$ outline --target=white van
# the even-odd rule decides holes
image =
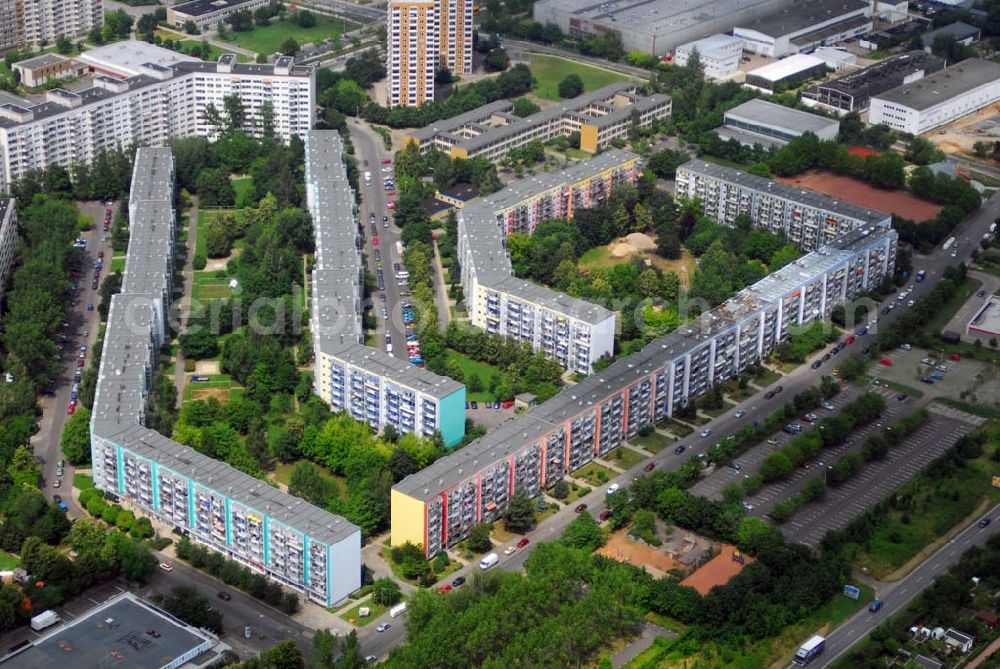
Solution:
[[[364,181],[366,186],[370,186],[371,182],[372,176],[370,171],[366,171],[364,174]]]
[[[479,566],[481,570],[487,570],[496,565],[499,560],[499,556],[495,553],[491,553],[480,560]]]
[[[407,609],[407,603],[403,602],[393,606],[390,610],[390,616],[394,618],[404,614]]]

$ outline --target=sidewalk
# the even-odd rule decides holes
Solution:
[[[194,279],[193,261],[194,261],[198,230],[198,223],[199,209],[197,196],[191,196],[191,206],[189,210],[189,220],[188,224],[184,267],[182,271],[182,294],[180,300],[182,305],[186,303],[189,307],[179,309],[179,328],[176,334],[178,339],[186,328],[190,312],[191,295],[193,295]],[[183,402],[183,393],[185,381],[184,360],[178,343],[178,351],[174,361],[174,382],[177,390],[179,403]]]
[[[437,241],[433,240],[434,256],[434,287],[435,301],[438,313],[439,331],[444,332],[451,319],[450,301],[448,295],[448,288],[444,281],[444,269],[442,263]]]

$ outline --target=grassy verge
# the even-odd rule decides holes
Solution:
[[[371,598],[339,614],[340,618],[351,624],[359,627],[363,627],[378,618],[387,610],[386,606],[376,603]],[[358,615],[361,608],[368,608],[371,614],[363,618]]]
[[[231,38],[236,44],[260,54],[270,55],[279,51],[286,40],[290,37],[295,39],[300,45],[319,42],[326,38],[339,42],[344,31],[354,29],[356,25],[342,19],[337,20],[315,13],[316,24],[309,28],[303,28],[293,21],[286,19],[272,22],[269,26],[262,27],[258,26],[247,32],[234,33]]]
[[[604,457],[605,460],[614,464],[625,470],[627,470],[646,459],[647,456],[626,446],[622,446],[613,450]]]
[[[1000,410],[964,401],[951,398],[938,398],[938,402],[967,413],[989,419],[995,419],[1000,418]]]
[[[660,425],[661,428],[669,431],[673,434],[680,438],[686,437],[694,432],[693,428],[674,419],[668,419]]]
[[[490,364],[477,361],[455,350],[449,349],[445,352],[447,361],[454,361],[461,369],[465,379],[474,374],[479,377],[483,390],[473,391],[467,391],[467,401],[481,401],[494,400],[493,394],[487,390],[494,375],[499,375],[501,381],[506,381],[506,375],[498,368]]]
[[[633,444],[655,454],[673,443],[669,438],[656,432],[653,432],[647,435],[638,436],[629,440]]]
[[[905,509],[891,508],[877,523],[868,541],[859,550],[856,565],[877,578],[882,578],[905,564],[920,551],[968,517],[985,499],[1000,500],[1000,490],[992,487],[991,476],[996,474],[996,463],[990,460],[987,453],[978,458],[967,461],[966,465],[943,477],[933,468],[925,471],[912,481],[898,490],[894,498],[910,500]]]
[[[561,57],[538,54],[530,54],[530,68],[536,80],[536,85],[534,91],[538,96],[551,100],[557,101],[562,99],[558,92],[559,83],[570,74],[578,74],[582,79],[585,91],[591,91],[615,82],[629,80],[627,76]]]
[[[597,487],[602,485],[617,474],[613,471],[595,462],[592,462],[573,473],[574,478],[586,481],[591,486]]]
[[[12,570],[20,565],[20,560],[15,556],[5,551],[0,550],[0,570]]]
[[[754,383],[760,386],[767,386],[779,380],[781,376],[772,370],[764,368],[764,371],[753,378]]]
[[[960,288],[953,295],[946,305],[944,305],[932,319],[925,324],[924,331],[935,334],[941,331],[967,300],[979,290],[982,284],[977,280],[971,278],[967,278]]]
[[[81,491],[90,489],[95,487],[92,477],[81,474],[74,474],[73,479],[73,487]]]
[[[253,201],[254,195],[253,181],[251,176],[232,180],[232,186],[235,193],[235,201],[237,207],[253,207],[257,203]]]
[[[881,385],[891,389],[897,392],[905,393],[911,397],[922,398],[924,394],[922,390],[889,380],[879,378],[877,381],[878,385]]]

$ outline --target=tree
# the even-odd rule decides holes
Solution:
[[[396,448],[390,456],[388,464],[389,469],[392,474],[394,482],[399,482],[405,477],[420,471],[420,467],[411,454],[407,451],[401,448]]]
[[[525,97],[520,97],[512,100],[513,106],[512,113],[517,116],[524,118],[540,111],[540,106],[529,99]]]
[[[73,45],[70,39],[69,39],[63,35],[61,35],[56,38],[56,46],[57,52],[63,55],[67,55],[71,53],[73,49]]]
[[[199,35],[200,31],[197,26],[193,20],[187,19],[184,24],[183,27],[184,32],[190,35]]]
[[[218,207],[233,206],[235,202],[235,193],[227,172],[223,169],[211,168],[205,168],[198,176],[196,185],[201,207]],[[225,253],[228,254],[228,248]]]
[[[90,462],[91,445],[90,440],[90,411],[84,407],[80,406],[64,425],[60,443],[61,450],[71,464],[76,465],[86,464]]]
[[[163,600],[163,608],[180,619],[196,627],[203,627],[217,633],[221,632],[223,628],[222,622],[223,618],[221,612],[211,606],[209,600],[199,594],[193,586],[175,586]]]
[[[384,577],[375,581],[372,588],[372,598],[375,603],[385,606],[391,606],[399,602],[402,597],[402,592],[399,584],[390,578]]]
[[[245,669],[303,669],[304,661],[301,651],[291,639],[284,639],[261,653],[258,658],[252,658],[241,665]]]
[[[926,165],[944,159],[944,154],[936,146],[933,142],[923,137],[915,136],[908,142],[906,153],[906,160],[918,165]]]
[[[485,553],[492,550],[493,546],[490,536],[490,526],[486,523],[480,523],[475,525],[470,529],[468,537],[466,541],[469,550],[475,553]]]
[[[298,496],[320,507],[325,507],[329,501],[337,496],[338,488],[336,481],[324,476],[320,468],[311,462],[303,460],[296,463],[292,468],[288,490],[290,494]]]
[[[299,10],[295,16],[295,20],[298,26],[305,28],[311,28],[316,26],[316,20],[315,16],[312,12],[305,10]]]
[[[503,72],[509,67],[510,61],[509,56],[505,50],[499,47],[490,51],[484,60],[484,67],[489,72]]]
[[[551,491],[551,496],[559,501],[567,498],[569,493],[569,487],[564,479],[560,478],[554,485]]]
[[[281,53],[287,56],[294,56],[299,51],[300,47],[299,43],[292,37],[288,37],[282,44],[280,48]]]
[[[597,521],[589,512],[583,511],[566,527],[559,542],[573,548],[585,549],[589,552],[595,550],[604,544],[605,540],[604,532]]]
[[[35,488],[39,486],[41,478],[41,469],[33,454],[32,450],[27,446],[22,445],[17,447],[7,468],[7,472],[16,486],[27,486]]]
[[[119,9],[114,11],[105,13],[104,22],[104,30],[107,34],[104,41],[115,37],[126,38],[130,35],[134,20],[132,17],[123,10]]]
[[[561,98],[575,98],[584,92],[584,84],[582,78],[577,73],[571,73],[564,78],[558,85],[558,92]]]
[[[435,84],[443,86],[451,84],[455,79],[451,71],[447,66],[442,64],[435,70]]]
[[[506,530],[517,533],[525,533],[534,528],[536,521],[533,502],[527,495],[523,487],[518,487],[510,499],[504,515]]]

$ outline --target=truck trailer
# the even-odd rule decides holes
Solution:
[[[801,666],[805,666],[812,662],[817,657],[822,654],[825,648],[825,638],[819,635],[815,635],[801,645],[794,659],[795,664]]]
[[[62,620],[54,610],[48,610],[31,618],[31,627],[34,631],[38,632],[58,623]]]

